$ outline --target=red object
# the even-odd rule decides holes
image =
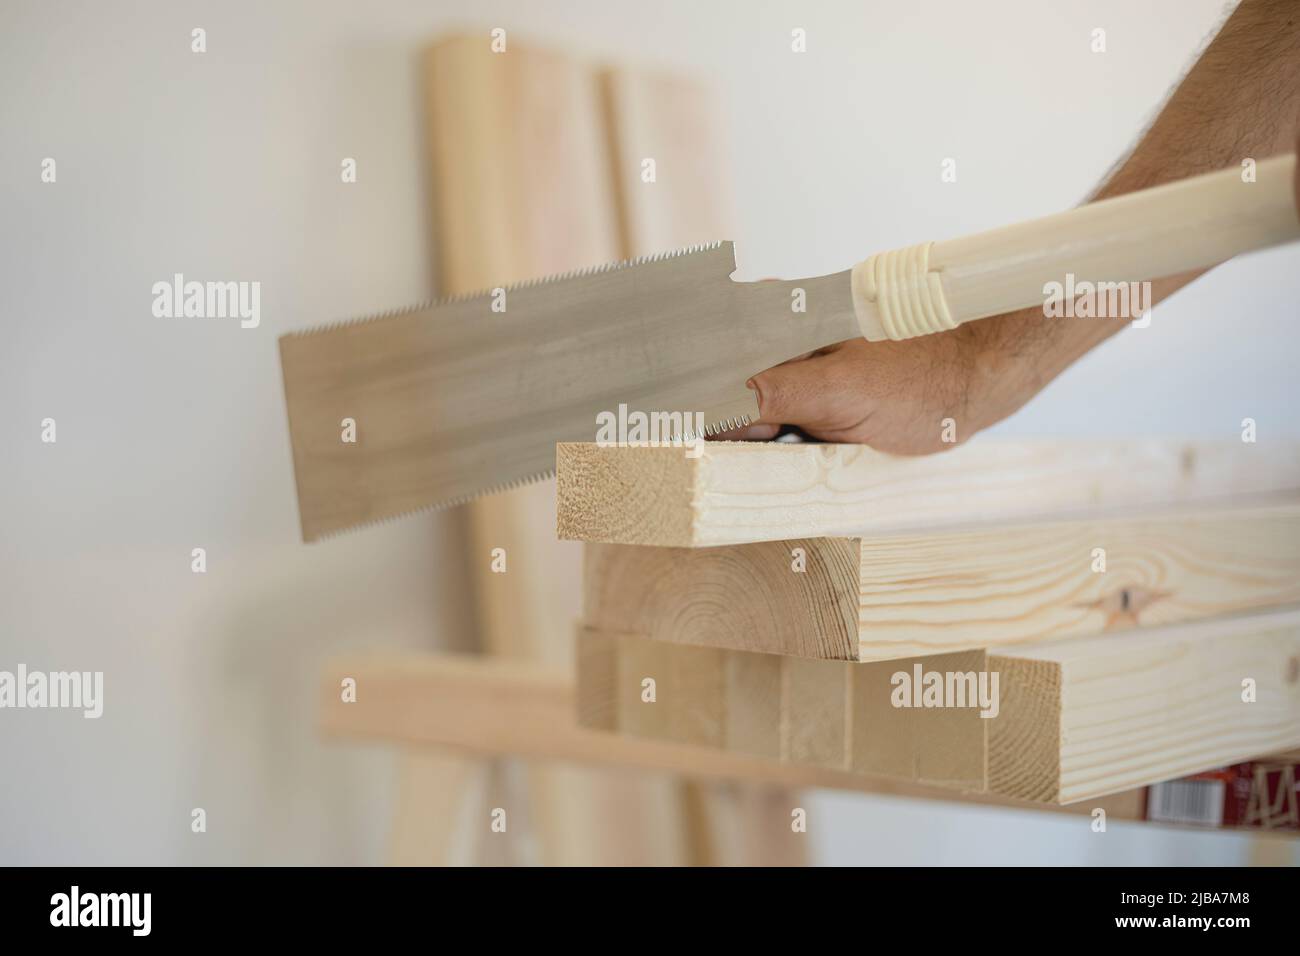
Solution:
[[[1145,818],[1150,821],[1188,824],[1216,827],[1300,830],[1300,796],[1297,792],[1297,779],[1300,775],[1300,763],[1289,760],[1270,760],[1266,759],[1239,764],[1147,787]]]

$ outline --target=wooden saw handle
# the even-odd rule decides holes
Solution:
[[[1066,212],[954,240],[927,243],[872,256],[852,269],[852,293],[855,311],[864,336],[871,341],[909,338],[956,327],[961,323],[1047,302],[1049,282],[1065,288],[1070,274],[1075,288],[1082,282],[1122,283],[1149,280],[1219,263],[1234,255],[1300,239],[1300,221],[1293,192],[1296,156],[1292,153],[1257,162],[1255,182],[1244,181],[1241,168],[1231,168],[1084,205]]]

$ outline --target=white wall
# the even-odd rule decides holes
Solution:
[[[755,277],[841,270],[872,251],[1056,210],[1080,199],[1128,144],[1222,12],[1219,0],[889,3],[498,2],[80,3],[7,0],[0,14],[0,438],[0,666],[106,671],[106,715],[96,723],[69,712],[0,711],[0,863],[371,862],[380,861],[393,766],[383,750],[321,744],[311,727],[319,664],[339,649],[465,645],[464,573],[453,514],[418,517],[307,548],[299,543],[275,341],[280,332],[424,299],[433,292],[417,52],[444,29],[505,25],[513,37],[615,59],[683,68],[716,84],[728,107],[742,274]],[[1300,254],[1288,249],[1227,267],[1160,309],[1153,329],[1125,334],[1079,364],[1001,431],[1082,435],[1233,435],[1244,415],[1259,420],[1261,440],[1300,434],[1294,411]],[[1243,856],[1242,838],[1123,829],[1098,839],[1080,821],[838,795],[812,797],[815,844],[827,862],[1234,862]],[[262,326],[152,318],[150,285],[174,273],[262,282]],[[358,158],[360,183],[340,187],[341,157]],[[209,834],[190,834],[190,808],[208,810]],[[789,53],[791,27],[808,30],[808,54]],[[190,549],[207,548],[209,573],[190,573]],[[1088,52],[1092,27],[1108,30],[1108,53]],[[188,52],[193,26],[207,29],[208,53]],[[57,418],[58,444],[39,442],[39,422]],[[958,183],[940,184],[938,164],[956,157]],[[58,184],[40,183],[40,161],[57,159]]]

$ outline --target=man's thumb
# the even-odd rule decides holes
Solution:
[[[810,358],[792,361],[772,368],[753,377],[747,384],[757,392],[761,423],[785,424],[808,428],[820,427],[834,417],[837,400],[843,398],[834,394],[833,383],[827,380],[830,363],[827,356],[815,355]]]

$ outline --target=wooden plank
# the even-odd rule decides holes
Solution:
[[[990,787],[998,794],[1058,803],[1080,801],[1237,762],[1300,745],[1300,611],[1295,609],[1106,637],[1030,646],[991,656],[990,667],[1001,675],[1001,704],[999,716],[989,722]],[[1245,681],[1254,681],[1254,701],[1244,700]]]
[[[595,715],[595,726],[629,735],[687,744],[792,763],[806,762],[833,769],[977,790],[985,787],[986,724],[977,706],[944,708],[899,708],[890,703],[894,675],[903,672],[910,680],[921,659],[871,663],[801,661],[796,658],[667,643],[629,634],[616,634],[587,627],[579,633],[579,715]],[[987,668],[983,650],[926,657],[924,670],[975,674]],[[595,662],[595,677],[588,679],[587,662]]]
[[[731,781],[700,783],[688,790],[688,811],[697,830],[695,838],[699,865],[726,866],[788,866],[805,864],[809,855],[807,832],[792,830],[792,810],[805,805],[798,792],[789,788]]]
[[[638,781],[645,771],[667,771],[703,781],[802,788],[825,788],[913,799],[935,800],[1028,810],[1089,814],[1098,807],[1105,810],[1110,821],[1140,821],[1144,814],[1144,787],[1065,806],[1027,801],[999,794],[971,792],[831,769],[811,763],[782,762],[702,747],[636,738],[579,725],[574,719],[579,702],[571,673],[557,668],[480,656],[423,654],[371,655],[337,659],[328,665],[321,681],[320,727],[326,735],[338,739],[375,741],[482,757],[507,755],[594,765],[617,772],[632,773]],[[355,703],[342,703],[336,690],[343,675],[357,679],[359,695]],[[834,663],[793,661],[800,666],[811,664],[835,667]]]
[[[849,700],[853,685],[850,671],[834,662],[777,657],[782,678],[783,705],[782,709],[781,752],[793,763],[807,763],[849,769],[853,732],[852,712]],[[771,660],[776,655],[759,655],[762,659]]]
[[[691,77],[647,70],[612,69],[602,73],[600,79],[610,133],[612,176],[618,198],[624,254],[629,257],[651,255],[675,248],[706,244],[734,237],[734,217],[721,130],[724,119],[708,88]],[[651,183],[643,180],[644,161],[654,160],[655,176]]]
[[[427,60],[428,108],[440,285],[445,294],[459,294],[607,259],[617,253],[617,221],[608,178],[596,73],[575,59],[514,44],[503,54],[493,53],[485,36],[452,37],[432,47]],[[580,594],[576,586],[580,559],[575,549],[554,543],[547,524],[554,516],[553,489],[544,483],[471,503],[469,508],[476,600],[485,647],[490,651],[553,661],[567,661]],[[492,573],[493,549],[503,549],[505,573]]]
[[[587,543],[584,567],[584,621],[592,627],[613,632],[626,631],[663,641],[811,658],[858,660],[862,543],[859,539],[819,538],[707,548],[650,547]]]
[[[473,816],[476,808],[482,805],[493,771],[492,762],[463,754],[409,749],[398,755],[397,792],[389,839],[388,863],[397,866],[472,866],[482,859],[486,829]]]
[[[441,286],[447,294],[471,292],[607,261],[618,248],[618,222],[611,189],[596,73],[578,59],[513,43],[505,54],[492,54],[485,35],[452,37],[433,46],[426,61],[428,123],[434,174],[433,187]]]
[[[426,69],[432,197],[441,292],[451,296],[618,258],[618,218],[610,181],[599,89],[595,71],[576,59],[512,43],[505,54],[493,54],[485,35],[449,38],[430,49]],[[545,482],[475,501],[468,508],[468,534],[479,635],[487,652],[564,665],[572,659],[572,625],[581,610],[581,550],[555,539],[554,483]],[[667,809],[681,804],[677,786],[670,778],[645,777],[637,794],[626,782],[614,783],[586,768],[529,767],[522,788],[527,794],[542,863],[575,865],[629,862],[680,863],[680,824]],[[641,826],[601,828],[605,805],[618,805]]]
[[[594,628],[632,632],[662,641],[836,660],[882,660],[969,649],[1013,646],[1043,639],[1094,635],[1139,626],[1157,626],[1300,602],[1300,498],[1288,495],[1283,504],[1193,507],[1072,521],[1048,521],[967,531],[852,538],[817,538],[694,549],[595,544],[586,545],[584,620]]]
[[[874,535],[994,521],[1006,522],[1039,517],[1081,517],[1107,509],[1208,501],[1229,496],[1266,494],[1300,488],[1300,444],[1284,443],[1122,441],[1104,442],[1050,441],[1014,442],[978,439],[947,454],[918,457],[889,456],[858,445],[709,442],[696,458],[677,446],[636,447],[573,443],[557,445],[558,527],[560,538],[611,543],[695,547],[828,536]]]

